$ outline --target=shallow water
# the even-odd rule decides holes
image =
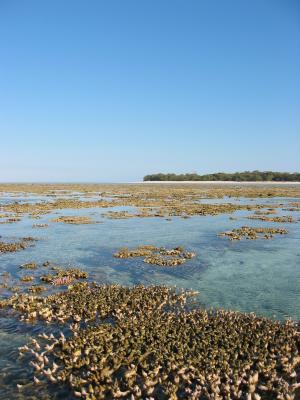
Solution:
[[[300,223],[278,223],[249,220],[245,218],[254,212],[243,211],[215,216],[202,216],[185,219],[177,216],[170,221],[162,218],[107,219],[101,215],[109,211],[134,210],[134,207],[116,207],[114,208],[93,208],[74,210],[57,210],[38,219],[23,217],[20,222],[0,225],[0,234],[4,240],[29,236],[39,239],[34,246],[20,252],[0,255],[0,272],[9,271],[16,280],[17,276],[31,274],[32,271],[19,271],[20,264],[31,262],[43,263],[47,260],[65,266],[76,266],[89,271],[92,280],[105,283],[117,283],[125,285],[143,284],[163,284],[199,290],[199,302],[208,307],[218,307],[257,314],[283,320],[290,317],[296,320],[300,319]],[[22,361],[16,361],[18,346],[25,344],[32,333],[32,328],[15,320],[1,317],[0,322],[0,367],[5,373],[0,382],[0,398],[17,398],[16,383],[25,378],[27,373]],[[150,244],[167,247],[184,246],[187,250],[197,252],[195,258],[176,268],[158,267],[143,263],[141,259],[118,259],[113,257],[113,253],[121,247],[135,247],[143,244]],[[286,227],[289,231],[288,235],[277,236],[270,240],[246,240],[235,242],[216,236],[220,232],[243,226]],[[71,225],[49,221],[61,215],[80,215],[89,216],[99,223],[84,225]],[[274,204],[283,204],[283,209],[288,202],[300,200],[283,198],[271,199],[226,199],[221,202],[234,202],[250,204],[265,202],[267,208]],[[299,220],[300,212],[279,211],[276,215],[292,215],[294,219]],[[16,198],[20,201],[36,201],[42,198],[32,196]],[[50,398],[68,398],[68,393],[57,393]],[[47,391],[44,387],[45,393],[35,391],[37,398],[47,398]],[[41,224],[48,223],[48,228],[32,228],[35,223]],[[9,199],[6,193],[1,202],[16,201],[15,197]],[[211,199],[206,202],[219,203],[220,199]],[[36,324],[36,333],[41,328]]]

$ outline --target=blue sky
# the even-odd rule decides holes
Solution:
[[[220,171],[263,170],[300,171],[300,2],[296,0],[186,0],[118,0],[105,1],[49,0],[0,0],[0,181],[133,181],[141,179],[146,173],[163,172],[193,172],[204,173]]]

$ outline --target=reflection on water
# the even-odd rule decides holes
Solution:
[[[177,217],[169,221],[163,218],[134,218],[117,220],[103,218],[102,214],[110,210],[117,211],[126,210],[133,211],[133,207],[117,207],[102,209],[57,210],[36,220],[25,217],[19,222],[2,225],[0,235],[5,238],[32,236],[39,239],[34,246],[20,252],[0,255],[0,272],[8,271],[15,277],[21,263],[32,262],[42,263],[47,260],[63,265],[77,266],[89,271],[92,279],[105,283],[117,283],[125,285],[132,285],[137,283],[174,285],[200,291],[199,301],[206,306],[223,308],[255,313],[283,320],[288,317],[300,320],[300,223],[278,224],[245,219],[252,212],[240,211],[230,215],[195,217],[185,219]],[[17,359],[17,347],[27,342],[33,328],[4,316],[0,320],[0,367],[2,371],[0,383],[0,398],[22,398],[15,388],[16,384],[25,380],[28,372],[23,361]],[[187,250],[196,252],[197,256],[181,266],[175,268],[159,267],[143,263],[141,259],[117,259],[111,255],[120,247],[135,247],[143,244],[150,244],[167,247],[184,246]],[[290,234],[266,240],[231,242],[216,235],[220,232],[243,226],[275,226],[286,227]],[[60,215],[85,215],[103,223],[86,225],[72,225],[50,222],[51,219]],[[264,199],[267,207],[273,204],[285,204],[296,199]],[[34,392],[37,399],[47,398],[47,391],[44,387]],[[300,212],[279,211],[277,215],[292,214],[297,221],[300,216]],[[68,393],[57,393],[48,398],[68,398]],[[34,223],[50,225],[46,228],[31,228]],[[237,199],[239,203],[252,203],[250,199]],[[37,198],[24,199],[18,198],[18,201],[37,201]],[[4,197],[1,202],[17,200]],[[37,333],[41,329],[37,324],[33,331]],[[214,203],[221,201],[214,199],[208,201]],[[8,383],[11,392],[7,395]],[[237,219],[229,219],[232,215]],[[233,198],[225,201],[232,202]]]

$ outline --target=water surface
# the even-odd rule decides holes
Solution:
[[[88,271],[92,280],[105,283],[118,283],[123,285],[146,284],[165,284],[199,291],[199,302],[206,307],[214,307],[246,312],[254,312],[261,315],[282,320],[290,317],[296,320],[300,319],[300,223],[276,223],[250,220],[245,218],[254,212],[243,211],[215,216],[197,216],[189,218],[174,217],[171,221],[161,218],[106,219],[102,214],[108,211],[133,211],[134,207],[116,207],[104,209],[98,208],[56,210],[36,220],[25,216],[20,222],[0,225],[0,234],[4,240],[32,236],[38,239],[34,246],[20,252],[0,255],[0,272],[9,271],[16,280],[20,274],[19,265],[28,262],[42,263],[47,260],[65,266],[77,266]],[[1,316],[0,321],[0,367],[2,371],[0,382],[0,398],[17,398],[16,383],[25,379],[30,372],[25,368],[25,361],[17,360],[17,347],[26,343],[33,333],[32,327],[10,318]],[[143,263],[141,259],[117,259],[112,256],[120,247],[135,247],[143,244],[148,244],[167,247],[184,246],[187,250],[196,252],[196,257],[185,264],[174,268],[153,266]],[[221,232],[244,225],[255,226],[286,227],[290,232],[286,235],[279,235],[270,240],[246,240],[235,242],[216,236]],[[200,200],[211,203],[232,202],[251,204],[264,202],[267,208],[274,204],[281,204],[284,209],[289,201],[299,201],[299,199],[276,198],[268,199],[227,199],[218,199]],[[99,223],[84,225],[71,225],[49,221],[62,215],[80,215],[89,216]],[[28,196],[11,197],[7,193],[0,201],[4,203],[19,201],[32,201],[49,200],[42,196]],[[292,215],[297,221],[300,217],[300,212],[290,212],[279,209],[277,215]],[[57,392],[48,398],[68,398],[69,394]],[[35,391],[36,398],[47,398],[47,391],[44,387],[39,394]],[[50,225],[46,228],[32,228],[35,223]],[[42,328],[37,324],[34,329],[36,334]]]

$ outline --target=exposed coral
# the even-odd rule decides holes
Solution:
[[[23,282],[30,282],[34,280],[34,276],[24,276],[19,279]]]
[[[62,222],[68,224],[89,224],[96,223],[90,217],[84,216],[63,216],[53,219],[51,219],[51,222]]]
[[[178,247],[171,249],[167,249],[163,247],[160,248],[150,245],[139,246],[139,247],[135,249],[121,248],[118,252],[114,254],[114,257],[121,258],[145,257],[143,261],[148,264],[151,264],[161,266],[175,266],[180,265],[184,263],[195,256],[195,253],[191,252],[186,252],[182,247]]]
[[[135,249],[129,249],[125,247],[120,249],[117,253],[114,253],[114,257],[118,258],[122,258],[141,257],[151,255],[154,251],[158,251],[160,249],[156,247],[151,245],[143,245],[141,246],[140,246]]]
[[[269,217],[265,215],[251,215],[246,218],[251,219],[260,220],[268,222],[286,223],[290,223],[297,222],[290,216],[283,216]]]
[[[44,275],[40,278],[43,282],[55,284],[53,285],[66,285],[72,282],[73,280],[78,279],[85,279],[88,277],[88,273],[78,268],[70,268],[62,269],[59,267],[52,267],[52,270],[54,270],[57,272],[54,274],[50,274]]]
[[[18,202],[2,205],[0,209],[4,214],[14,213],[16,217],[26,214],[33,218],[37,218],[54,210],[92,208],[103,208],[121,206],[129,206],[137,208],[136,212],[118,211],[110,211],[105,215],[110,218],[155,217],[166,217],[179,216],[185,218],[195,215],[217,215],[223,213],[232,213],[239,210],[258,210],[266,206],[259,204],[209,204],[201,203],[201,199],[205,198],[240,197],[256,198],[273,197],[299,197],[300,189],[297,185],[266,185],[212,184],[164,184],[116,185],[29,185],[0,185],[0,192],[12,190],[21,192],[39,194],[52,199],[34,203]],[[83,197],[100,196],[100,199],[86,201],[74,197],[74,192],[80,192]],[[280,206],[273,204],[272,208]],[[289,207],[297,207],[292,205]]]
[[[29,262],[31,263],[26,263],[21,265],[20,268],[23,269],[37,269],[38,267],[37,263],[33,262]]]
[[[70,387],[75,396],[89,400],[108,399],[226,399],[292,399],[300,386],[299,372],[300,358],[300,336],[297,326],[289,321],[283,324],[250,314],[225,311],[208,311],[196,308],[189,311],[183,306],[192,293],[178,293],[165,287],[149,287],[139,286],[131,288],[82,284],[77,284],[68,291],[45,297],[16,294],[0,303],[2,307],[12,307],[21,313],[21,319],[29,322],[40,319],[50,322],[71,323],[69,334],[42,333],[28,345],[19,348],[20,355],[26,354],[34,373],[33,381],[38,384],[46,380],[56,385],[64,384]]]
[[[0,241],[0,253],[14,252],[26,249],[27,247],[31,246],[36,239],[35,239],[31,237],[26,237],[16,242],[6,242]]]
[[[219,236],[223,236],[227,237],[231,240],[240,240],[244,238],[254,240],[261,238],[268,239],[272,238],[274,234],[286,234],[289,232],[285,229],[281,228],[267,228],[253,227],[243,226],[243,227],[220,233]]]

